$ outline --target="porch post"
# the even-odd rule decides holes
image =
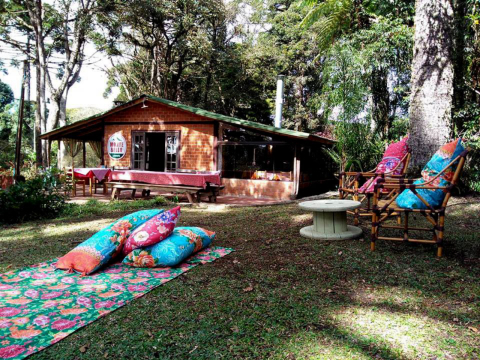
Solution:
[[[101,165],[105,165],[104,152],[104,147],[105,129],[105,125],[103,119],[102,121],[102,130],[101,147]]]
[[[220,123],[216,122],[214,124],[214,129],[213,148],[213,170],[219,170],[218,165],[218,161],[219,149],[218,145],[219,131],[219,124]]]
[[[61,150],[61,142],[60,138],[57,142],[57,146],[59,153]],[[63,163],[62,165],[62,163],[57,163],[57,168],[60,168],[58,169],[62,168]],[[66,161],[62,162],[65,163],[65,162]]]
[[[74,163],[73,148],[74,144],[73,139],[70,145],[71,164],[72,170],[72,175],[71,173],[72,179],[72,193],[75,198],[76,194],[76,184],[74,172]]]
[[[301,147],[299,144],[295,143],[294,147],[294,159],[293,166],[294,176],[293,183],[292,198],[297,198],[299,190],[300,178],[300,159]]]
[[[83,166],[85,169],[86,165],[86,146],[85,141],[84,139],[82,144],[83,146]]]
[[[52,140],[49,139],[48,141],[47,150],[47,164],[49,168],[51,165],[51,146]]]

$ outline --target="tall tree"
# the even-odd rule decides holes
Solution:
[[[142,93],[156,94],[171,100],[178,100],[180,84],[184,74],[198,59],[203,57],[202,53],[208,45],[205,41],[205,32],[206,24],[219,16],[224,8],[222,2],[217,0],[213,1],[175,0],[168,1],[158,0],[153,1],[141,0],[119,1],[116,6],[116,17],[111,19],[110,25],[114,29],[113,33],[118,36],[120,26],[121,35],[118,43],[110,42],[113,47],[117,47],[119,42],[122,46],[110,52],[123,55],[115,59],[116,63],[110,74],[116,77],[118,82],[128,84],[127,91],[130,98]],[[128,79],[132,74],[134,79]]]
[[[410,132],[409,145],[412,150],[412,165],[415,170],[422,167],[436,150],[451,137],[451,125],[453,90],[453,81],[454,77],[452,55],[452,44],[454,24],[452,1],[448,0],[433,1],[429,0],[416,0],[415,29],[415,42],[413,54],[410,106]]]
[[[402,77],[400,65],[396,58],[403,60],[403,50],[399,45],[408,45],[408,41],[402,41],[413,12],[412,0],[379,1],[375,0],[304,0],[303,4],[311,9],[302,21],[302,26],[312,30],[316,36],[322,56],[332,57],[332,47],[340,40],[340,46],[336,48],[341,49],[343,42],[348,41],[351,45],[356,39],[362,53],[369,54],[369,58],[365,58],[365,66],[369,66],[364,73],[368,83],[369,99],[369,106],[375,131],[383,137],[387,137],[396,111],[398,99],[389,89],[389,80]],[[365,47],[376,48],[376,52],[363,51]],[[388,38],[378,31],[388,31]],[[311,28],[315,25],[316,29]]]
[[[269,107],[263,92],[262,84],[263,76],[256,76],[258,70],[252,71],[251,41],[243,41],[244,33],[236,23],[238,11],[236,2],[179,0],[163,1],[136,0],[132,2],[116,2],[116,16],[104,20],[104,24],[108,30],[109,36],[97,39],[99,46],[111,45],[106,47],[113,66],[108,70],[109,78],[107,93],[117,85],[120,89],[119,100],[129,100],[141,94],[146,93],[200,107],[223,114],[267,122],[269,118]]]
[[[84,48],[87,41],[87,34],[92,29],[94,12],[96,4],[95,0],[78,1],[74,0],[60,0],[55,3],[58,7],[57,11],[51,13],[53,18],[48,20],[54,24],[52,35],[53,45],[50,49],[47,43],[49,34],[44,23],[47,22],[42,0],[24,2],[35,38],[36,57],[38,62],[39,76],[37,82],[39,89],[37,93],[37,101],[44,97],[43,90],[47,87],[51,104],[48,117],[44,122],[43,132],[47,132],[66,124],[66,103],[69,90],[79,78],[84,59]],[[49,58],[53,52],[65,55],[56,74],[59,79],[58,85],[54,84]],[[59,154],[64,153],[60,150]]]
[[[50,131],[59,126],[65,125],[66,113],[66,103],[69,89],[79,80],[80,72],[85,59],[84,49],[90,32],[95,28],[96,13],[109,7],[101,1],[93,0],[56,0],[48,3],[42,0],[8,0],[1,2],[2,15],[0,19],[0,41],[6,43],[27,56],[35,64],[36,74],[36,129],[38,133]],[[39,153],[43,153],[43,163],[45,164],[46,146],[44,142],[42,151],[40,143],[36,143],[37,160],[40,160]],[[46,104],[48,95],[50,106],[47,118]],[[31,48],[26,44],[29,37],[33,43]]]

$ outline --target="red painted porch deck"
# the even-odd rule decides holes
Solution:
[[[270,205],[284,203],[285,201],[280,200],[263,198],[243,197],[221,195],[217,197],[217,202],[214,204],[221,205],[248,206]],[[82,204],[93,199],[103,202],[107,202],[111,201],[111,196],[110,192],[104,195],[100,189],[91,197],[87,192],[87,196],[78,196],[82,194],[80,186],[77,186],[77,196],[69,199],[68,202],[73,203]],[[153,198],[157,196],[163,196],[167,198],[171,198],[175,195],[162,192],[152,191],[149,198]],[[120,199],[123,201],[133,201],[130,197],[131,193],[125,192],[125,195],[122,195]],[[189,203],[186,197],[181,195],[178,197],[181,204]],[[135,199],[142,199],[140,192],[135,195]],[[212,204],[204,200],[199,204],[204,205]]]

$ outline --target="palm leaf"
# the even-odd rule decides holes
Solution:
[[[312,7],[302,21],[299,26],[305,29],[310,29],[314,24],[320,49],[325,49],[329,47],[332,42],[342,31],[346,23],[349,22],[350,16],[353,6],[353,0],[343,0],[339,1],[333,0],[327,0],[318,4],[318,0],[305,0],[301,3],[306,7]]]

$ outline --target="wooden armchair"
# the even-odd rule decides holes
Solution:
[[[86,194],[86,189],[85,191],[86,184],[86,180],[84,179],[79,179],[75,178],[73,168],[69,167],[65,169],[65,185],[72,188],[72,196],[75,197],[76,195],[76,185],[79,184],[83,186],[83,195],[85,198]]]
[[[339,199],[350,199],[361,202],[361,207],[355,210],[347,212],[354,216],[354,225],[358,225],[360,216],[372,217],[372,201],[374,192],[362,192],[360,189],[362,185],[369,181],[374,181],[375,178],[379,177],[387,182],[393,181],[396,179],[404,178],[410,160],[411,154],[409,151],[394,168],[387,172],[382,173],[377,171],[377,167],[371,171],[363,172],[344,172],[340,174],[339,183]],[[391,197],[393,191],[383,191],[380,195],[387,199]],[[404,165],[399,175],[395,173],[402,164]]]
[[[453,189],[458,181],[464,165],[466,156],[469,150],[467,149],[455,158],[435,176],[422,184],[414,184],[415,179],[391,179],[387,182],[382,179],[376,184],[373,199],[372,211],[371,246],[371,251],[375,251],[375,245],[377,240],[403,241],[420,243],[437,244],[437,256],[441,258],[442,254],[444,235],[445,211]],[[399,207],[396,202],[397,197],[406,189],[409,189],[426,207],[426,209],[407,209]],[[429,204],[428,201],[417,192],[418,189],[437,190],[441,190],[446,194],[440,206],[435,207]],[[434,185],[436,180],[448,169],[458,161],[458,164],[449,186],[438,186]],[[421,214],[433,227],[418,227],[410,226],[409,221],[409,215],[412,213]],[[403,230],[403,237],[393,237],[379,236],[380,229],[394,229]],[[410,237],[409,231],[426,231],[432,233],[432,239],[415,239]],[[397,225],[385,224],[388,219],[393,216],[400,220]],[[389,199],[384,199],[381,198],[383,189],[389,190]]]

